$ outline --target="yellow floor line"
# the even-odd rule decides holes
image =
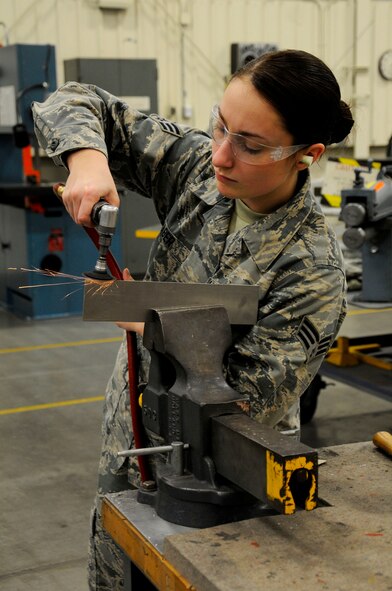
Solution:
[[[392,312],[392,308],[390,307],[388,308],[375,309],[377,308],[368,309],[350,310],[349,310],[347,314],[347,316],[351,316],[364,314],[381,313],[388,312]]]
[[[24,412],[28,412],[48,409],[89,403],[101,401],[104,399],[104,396],[97,396],[93,397],[83,398],[79,399],[67,400],[50,403],[39,404],[35,405],[12,408],[6,409],[0,409],[0,415],[7,415],[19,413]]]
[[[56,343],[41,345],[36,345],[21,347],[8,348],[0,349],[0,355],[5,354],[23,352],[37,350],[53,349],[57,348],[68,347],[82,346],[100,344],[104,343],[119,342],[122,340],[122,337],[112,337],[110,338],[94,339],[60,343]]]

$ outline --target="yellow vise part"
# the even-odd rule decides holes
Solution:
[[[294,471],[300,469],[306,469],[311,478],[311,481],[308,495],[306,499],[304,508],[309,511],[317,508],[317,482],[314,462],[300,456],[292,459],[278,459],[273,452],[266,450],[266,490],[267,496],[273,505],[279,505],[282,513],[287,515],[292,514],[296,511],[296,503],[290,485],[290,479]]]

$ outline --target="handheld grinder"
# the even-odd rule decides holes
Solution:
[[[100,199],[94,206],[91,213],[91,218],[96,230],[98,234],[98,246],[99,252],[97,261],[93,270],[89,272],[84,273],[85,276],[92,279],[106,281],[113,279],[108,271],[107,262],[107,254],[109,250],[115,230],[118,216],[118,207],[108,204],[104,199]]]
[[[117,221],[119,208],[109,204],[102,198],[94,205],[91,214],[91,219],[95,227],[93,228],[83,227],[90,236],[98,248],[99,254],[93,271],[82,273],[87,277],[95,280],[104,281],[109,281],[113,279],[112,275],[108,272],[107,258],[110,253],[109,250],[115,230]],[[54,193],[61,201],[65,186],[61,182],[53,186]]]

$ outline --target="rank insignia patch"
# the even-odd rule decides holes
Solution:
[[[178,125],[164,118],[154,114],[150,116],[153,120],[157,122],[161,128],[163,132],[179,137],[180,137],[184,136]]]
[[[325,355],[330,348],[332,337],[331,335],[324,337],[320,339],[320,334],[312,323],[308,318],[304,318],[299,328],[297,336],[306,352],[308,361],[313,359],[321,355]]]

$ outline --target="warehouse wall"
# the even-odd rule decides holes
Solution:
[[[352,139],[355,157],[366,158],[373,146],[383,150],[392,134],[392,83],[381,78],[378,71],[378,57],[391,46],[392,2],[387,0],[128,0],[125,10],[102,9],[98,6],[101,0],[0,0],[1,42],[18,43],[50,43],[56,45],[58,84],[64,80],[63,60],[77,57],[112,58],[154,58],[158,60],[159,84],[159,112],[168,117],[205,127],[211,106],[219,100],[230,72],[230,43],[275,43],[281,48],[300,48],[317,54],[333,69],[341,85],[343,97],[353,105],[358,124]]]

